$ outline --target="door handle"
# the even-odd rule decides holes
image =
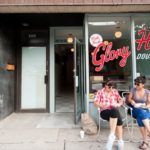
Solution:
[[[75,76],[75,78],[76,84],[75,82],[76,85],[74,86],[78,87],[78,76]]]
[[[47,84],[48,82],[48,75],[45,75],[44,78],[44,83]]]

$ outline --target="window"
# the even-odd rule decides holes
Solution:
[[[147,83],[146,83],[149,89],[150,89],[150,72],[148,68],[148,67],[150,63],[150,18],[149,16],[145,16],[143,17],[137,17],[133,20],[135,20],[135,36],[136,42],[135,40],[136,46],[136,57],[137,73],[140,75],[145,75],[147,79]]]
[[[92,93],[96,90],[102,87],[103,83],[103,82],[106,78],[110,78],[114,80],[118,89],[120,92],[124,91],[128,91],[131,83],[132,78],[131,77],[132,73],[131,60],[131,41],[130,37],[131,33],[130,28],[130,18],[128,17],[112,17],[89,16],[88,20],[88,24],[89,36],[88,34],[89,42],[89,72],[90,80],[89,78],[90,86],[90,93]]]

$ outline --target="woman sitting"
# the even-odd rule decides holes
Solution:
[[[135,87],[132,89],[131,90],[128,97],[128,101],[132,106],[133,108],[132,113],[134,118],[136,118],[143,140],[143,141],[139,146],[140,149],[142,149],[146,150],[148,147],[147,134],[147,130],[150,134],[150,127],[149,123],[150,113],[149,107],[150,109],[150,94],[149,90],[145,89],[144,85],[146,81],[146,80],[145,76],[139,76],[141,77],[137,77],[134,81],[135,83]]]
[[[102,119],[109,121],[110,129],[110,133],[108,139],[108,143],[107,141],[106,148],[107,150],[111,150],[115,139],[116,138],[115,133],[116,129],[117,130],[118,142],[118,148],[121,150],[123,149],[124,145],[124,143],[122,139],[122,124],[123,124],[121,116],[119,112],[118,107],[120,107],[123,103],[122,99],[119,94],[117,90],[115,89],[114,88],[114,82],[110,80],[107,80],[105,83],[105,87],[99,90],[98,91],[95,98],[94,103],[95,106],[100,108],[100,114]]]

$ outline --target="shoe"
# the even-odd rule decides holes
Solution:
[[[138,148],[143,150],[147,150],[149,145],[148,144],[148,143],[143,141]]]
[[[123,140],[119,140],[118,143],[118,150],[124,150],[124,141]]]
[[[115,139],[116,138],[115,135],[109,135],[108,140],[106,145],[106,149],[109,150],[111,150]]]

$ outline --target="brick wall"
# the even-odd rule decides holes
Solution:
[[[7,71],[6,68],[7,63],[11,63],[14,64],[15,62],[14,38],[14,34],[15,36],[13,29],[0,26],[0,119],[1,119],[7,116],[13,112],[14,112],[14,94],[15,86],[14,88],[15,75],[15,71]]]

